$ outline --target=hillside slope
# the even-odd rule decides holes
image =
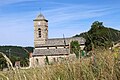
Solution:
[[[120,31],[118,30],[116,30],[112,28],[105,27],[103,24],[103,22],[100,22],[96,21],[91,25],[91,29],[87,32],[85,32],[75,36],[73,37],[84,37],[86,40],[86,44],[85,42],[86,48],[84,48],[88,51],[89,51],[95,48],[110,48],[108,47],[112,46],[112,44],[120,40]]]

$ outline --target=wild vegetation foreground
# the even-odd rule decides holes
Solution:
[[[101,50],[97,51],[97,49],[94,53],[94,55],[91,55],[91,56],[79,59],[66,61],[66,60],[60,63],[56,63],[52,65],[47,65],[43,67],[36,68],[32,68],[25,70],[18,69],[14,70],[12,70],[4,72],[0,72],[0,79],[3,80],[120,80],[120,70],[119,53],[120,53],[119,51],[115,51],[103,50],[105,51]],[[115,56],[113,55],[117,53],[119,55]],[[94,56],[94,59],[90,57]]]

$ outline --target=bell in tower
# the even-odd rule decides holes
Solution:
[[[48,38],[48,20],[46,20],[44,16],[40,13],[34,21],[33,19],[34,23],[34,46],[37,47],[41,45],[45,44]]]

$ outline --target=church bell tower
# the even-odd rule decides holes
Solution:
[[[48,20],[46,20],[44,16],[40,13],[34,21],[33,19],[34,23],[34,47],[37,47],[41,45],[45,44],[48,38]]]

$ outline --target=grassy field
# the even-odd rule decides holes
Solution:
[[[114,53],[116,53],[120,54],[120,52],[112,52],[108,50],[101,50],[97,51],[97,49],[94,53],[94,60],[90,57],[79,59],[77,59],[73,61],[63,61],[62,63],[58,63],[51,65],[46,65],[45,67],[33,68],[28,69],[24,70],[16,69],[17,70],[12,70],[4,72],[0,72],[0,80],[120,80],[120,66],[119,57],[116,58],[114,55]]]

